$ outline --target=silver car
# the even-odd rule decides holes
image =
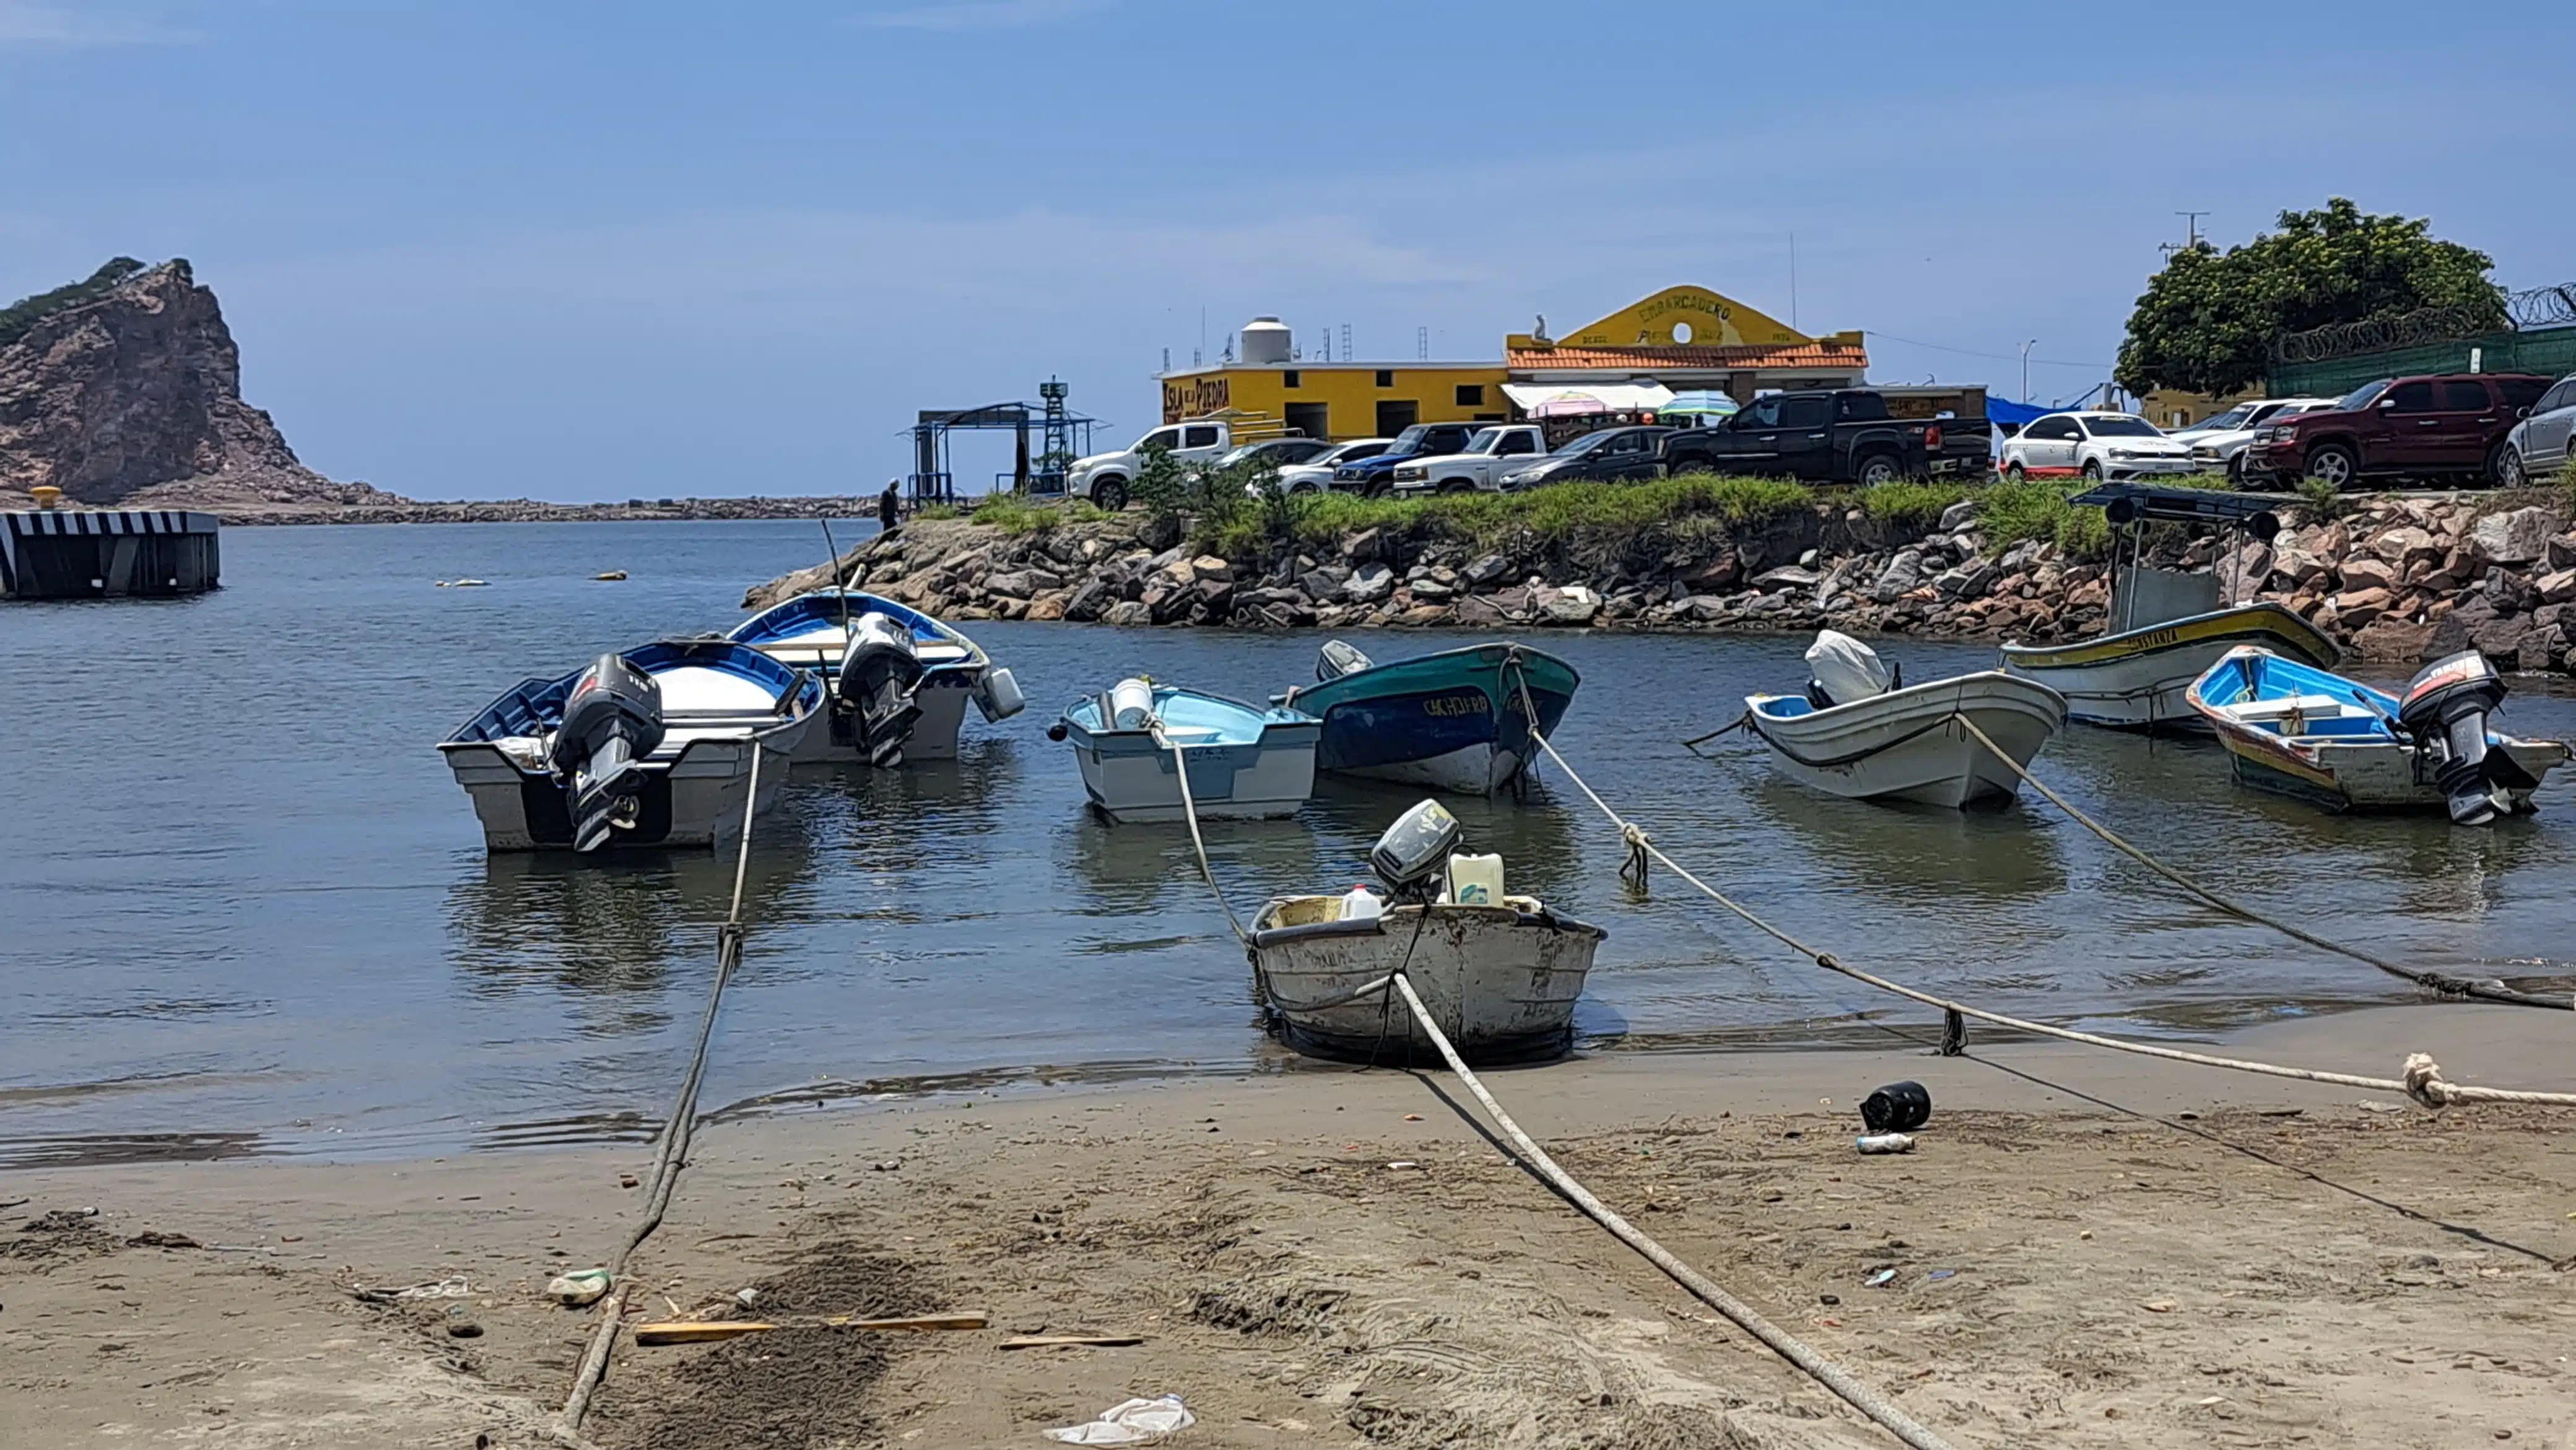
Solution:
[[[2571,458],[2571,433],[2576,431],[2576,375],[2569,375],[2547,390],[2508,434],[2498,460],[2497,482],[2505,488],[2519,488],[2535,481],[2547,480],[2567,465]]]

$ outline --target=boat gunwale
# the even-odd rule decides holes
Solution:
[[[1375,918],[1329,921],[1263,928],[1258,922],[1287,898],[1276,898],[1256,915],[1249,942],[1256,948],[1338,937],[1383,936],[1395,934],[1386,923],[1403,916],[1407,924],[1426,909],[1443,916],[1516,928],[1541,928],[1569,935],[1587,935],[1595,941],[1607,940],[1609,933],[1605,928],[1543,908],[1534,913],[1507,906],[1434,902],[1429,908],[1410,903],[1392,905]]]
[[[2040,645],[2007,641],[1998,647],[2008,666],[2033,671],[2072,670],[2125,664],[2171,650],[2222,643],[2239,632],[2260,632],[2254,621],[2265,618],[2287,622],[2294,627],[2270,632],[2287,643],[2321,645],[2324,656],[2314,667],[2331,670],[2342,662],[2343,649],[2311,622],[2277,602],[2261,600],[2058,644]],[[2168,630],[2177,634],[2173,639],[2139,648],[2134,643]]]

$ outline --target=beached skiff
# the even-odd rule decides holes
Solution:
[[[1605,931],[1555,914],[1530,897],[1506,897],[1501,905],[1401,904],[1365,920],[1339,920],[1343,897],[1295,896],[1271,900],[1254,919],[1250,952],[1262,1001],[1274,1029],[1290,1046],[1316,1055],[1381,1060],[1436,1051],[1386,978],[1400,967],[1441,1029],[1470,1063],[1561,1056],[1571,1046],[1573,1013]]]

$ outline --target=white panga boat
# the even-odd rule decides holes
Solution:
[[[2417,674],[2402,698],[2256,647],[2241,647],[2226,654],[2189,692],[2189,702],[2211,725],[2231,758],[2236,779],[2246,786],[2303,799],[2335,811],[2446,808],[2455,824],[2486,825],[2503,815],[2529,812],[2532,793],[2548,772],[2569,758],[2569,746],[2559,741],[2517,739],[2488,729],[2488,717],[2507,693],[2504,682],[2482,655],[2472,650],[2440,661]]]
[[[1436,802],[1425,801],[1401,818],[1372,851],[1372,865],[1392,897],[1384,902],[1361,887],[1346,895],[1291,895],[1268,902],[1254,918],[1249,949],[1261,1002],[1274,1032],[1293,1048],[1320,1056],[1366,1059],[1437,1051],[1390,978],[1401,970],[1442,1032],[1470,1063],[1557,1057],[1572,1046],[1573,1016],[1604,930],[1554,913],[1534,898],[1504,894],[1500,858],[1456,855],[1459,822]]]
[[[754,814],[767,811],[787,781],[788,764],[824,703],[820,679],[742,645],[710,638],[659,642],[601,658],[582,671],[551,681],[533,677],[506,691],[438,746],[473,803],[491,851],[715,846],[738,838],[755,756],[764,756]]]
[[[1971,719],[2016,764],[2026,766],[2067,718],[2067,702],[2047,685],[2001,671],[1984,671],[1904,688],[1867,644],[1827,629],[1806,653],[1813,681],[1804,695],[1754,695],[1747,698],[1748,726],[1768,744],[1785,774],[1806,785],[1848,798],[1906,800],[1954,808],[2016,795],[2019,776],[1958,723]]]
[[[1320,722],[1312,715],[1286,708],[1265,709],[1223,697],[1129,678],[1102,695],[1076,701],[1048,731],[1050,739],[1070,740],[1092,805],[1115,822],[1177,821],[1184,818],[1184,800],[1174,746],[1187,763],[1190,801],[1201,818],[1267,818],[1293,815],[1312,792]]]
[[[789,664],[816,670],[828,686],[826,721],[805,738],[798,761],[856,760],[885,767],[911,760],[955,759],[965,710],[971,700],[988,723],[1018,714],[1024,702],[1009,669],[995,666],[983,648],[947,624],[893,600],[862,592],[826,589],[799,595],[772,606],[733,628],[726,637]]]
[[[2258,645],[2282,656],[2330,670],[2340,659],[2340,647],[2306,620],[2277,603],[2222,604],[2237,586],[2217,572],[2148,569],[2142,560],[2145,521],[2221,526],[2233,558],[2235,540],[2246,535],[2267,542],[2278,533],[2279,521],[2261,500],[2225,492],[2118,483],[2095,488],[2073,502],[2100,505],[2131,546],[2127,564],[2115,558],[2109,631],[2092,639],[2056,645],[2004,644],[2005,668],[2048,685],[2066,698],[2070,720],[2114,728],[2200,730],[2207,726],[2184,696],[2218,658],[2237,646]]]

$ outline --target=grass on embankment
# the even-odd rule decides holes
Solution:
[[[1556,485],[1515,492],[1367,498],[1340,492],[1228,503],[1221,517],[1192,514],[1194,544],[1226,558],[1256,558],[1280,540],[1312,548],[1367,529],[1436,534],[1495,548],[1516,540],[1552,543],[1704,521],[1728,528],[1758,525],[1799,509],[1854,506],[1889,524],[1928,530],[1951,505],[1970,498],[1980,503],[1979,528],[1989,551],[1998,553],[2028,539],[2045,540],[2075,559],[2107,557],[2110,531],[2101,510],[2069,502],[2090,485],[2043,480],[1906,480],[1873,488],[1818,487],[1792,480],[1693,474],[1667,479],[1626,483]],[[1015,536],[1111,517],[1085,502],[1054,506],[996,494],[974,508],[972,519]],[[2215,477],[2171,480],[2184,487],[2224,487]]]

